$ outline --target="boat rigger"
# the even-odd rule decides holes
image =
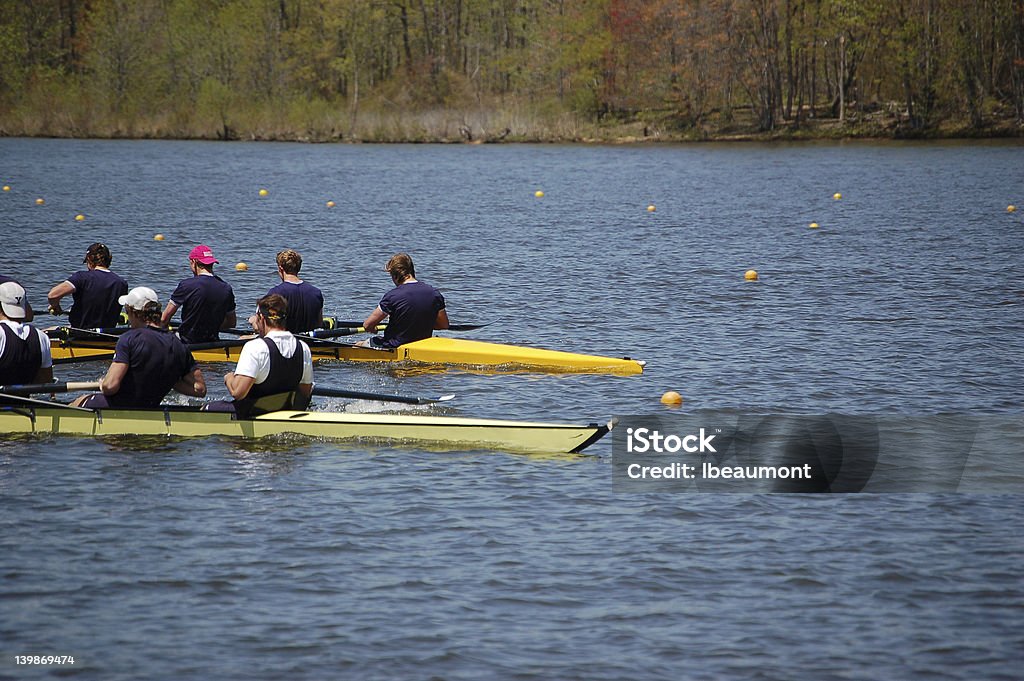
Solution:
[[[153,409],[83,409],[64,406],[46,406],[34,401],[24,403],[0,406],[0,432],[76,436],[103,436],[162,435],[180,437],[200,437],[219,436],[252,439],[291,434],[315,438],[392,443],[454,449],[485,449],[545,453],[577,453],[603,437],[615,423],[589,425],[423,415],[280,411],[248,418],[239,418],[230,413],[204,412],[191,407],[169,406]]]
[[[391,349],[368,348],[345,342],[316,339],[306,340],[315,359],[360,362],[402,362],[482,368],[497,371],[533,370],[551,372],[605,373],[629,375],[642,373],[645,363],[628,357],[619,358],[436,336]],[[51,336],[51,352],[56,363],[62,363],[111,357],[116,338],[70,338],[54,332]],[[236,361],[245,340],[227,340],[195,345],[189,347],[198,362]]]

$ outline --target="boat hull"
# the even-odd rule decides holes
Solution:
[[[624,375],[641,374],[645,363],[636,360],[558,351],[445,337],[433,337],[388,350],[362,347],[347,343],[309,341],[314,359],[359,362],[400,362],[436,366],[456,366],[498,371],[530,370],[551,372],[608,373]],[[61,363],[112,357],[114,341],[99,339],[62,340],[55,338],[50,341],[54,362]],[[208,348],[193,348],[193,354],[199,362],[229,362],[236,361],[244,341],[225,341],[226,347]]]
[[[324,439],[383,442],[455,449],[487,449],[547,453],[572,453],[581,451],[601,438],[610,430],[612,423],[587,425],[401,414],[351,414],[328,412],[281,411],[242,420],[229,413],[204,412],[184,407],[168,407],[156,409],[111,409],[89,410],[31,405],[7,405],[0,408],[0,432],[76,436],[149,436],[202,437],[219,436],[252,439],[291,434]]]

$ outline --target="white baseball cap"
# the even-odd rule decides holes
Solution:
[[[12,319],[24,319],[26,316],[25,289],[20,285],[12,281],[8,281],[0,285],[0,304],[5,315]]]
[[[118,303],[122,305],[127,305],[132,308],[140,311],[145,310],[147,304],[152,303],[159,305],[159,300],[155,291],[147,287],[135,287],[129,291],[129,294],[118,297]]]

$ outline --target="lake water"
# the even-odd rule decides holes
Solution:
[[[539,457],[497,452],[439,452],[284,439],[270,442],[4,438],[0,448],[0,679],[66,676],[90,679],[681,679],[1017,679],[1024,650],[1023,503],[997,481],[972,493],[825,496],[613,493],[610,437],[581,456]],[[209,243],[236,292],[241,317],[276,280],[274,255],[287,246],[304,254],[303,276],[324,290],[329,314],[362,320],[391,284],[381,265],[398,249],[412,253],[420,278],[443,289],[452,323],[494,323],[465,337],[645,359],[648,369],[639,377],[414,371],[336,364],[317,367],[319,385],[415,395],[458,394],[451,406],[409,409],[460,415],[590,422],[615,416],[668,414],[658,399],[668,389],[684,395],[683,412],[710,410],[892,416],[950,414],[1019,420],[1024,356],[1024,149],[1020,143],[709,145],[642,147],[341,145],[0,139],[0,224],[7,274],[19,277],[39,313],[49,288],[77,270],[87,244],[103,240],[114,253],[113,269],[166,297],[187,271],[188,250]],[[15,655],[72,655],[75,665],[38,667],[16,664]],[[60,366],[61,379],[94,379],[103,366]],[[322,408],[395,409],[393,405],[328,401]],[[208,369],[213,396],[226,394],[219,377],[230,365]]]

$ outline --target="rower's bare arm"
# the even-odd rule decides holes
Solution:
[[[174,390],[185,395],[202,398],[206,396],[207,388],[204,377],[200,368],[196,367],[195,369],[181,378],[174,386]]]
[[[449,329],[449,320],[445,308],[438,311],[433,328],[437,330]]]
[[[373,333],[377,330],[377,325],[387,318],[387,313],[383,312],[379,306],[366,318],[366,319],[363,323],[363,327],[368,332]]]
[[[255,382],[255,377],[240,375],[233,372],[228,372],[224,377],[224,382],[226,387],[233,398],[238,399],[242,399],[246,397]]]
[[[234,328],[237,322],[236,312],[233,310],[226,314],[224,319],[220,327],[221,330],[232,328]]]
[[[129,364],[122,362],[112,362],[106,374],[100,381],[100,388],[103,395],[110,396],[114,395],[119,392],[122,382],[127,373]]]
[[[48,293],[48,302],[51,314],[62,314],[60,303],[61,298],[73,292],[76,288],[68,280],[54,286]]]
[[[300,383],[296,389],[298,399],[295,400],[295,407],[298,409],[307,409],[312,397],[313,383]]]
[[[49,383],[53,382],[53,371],[52,367],[41,368],[38,371],[33,382],[38,384],[45,383]]]
[[[161,317],[161,325],[166,328],[169,324],[170,320],[178,309],[178,305],[171,301],[169,301]]]

